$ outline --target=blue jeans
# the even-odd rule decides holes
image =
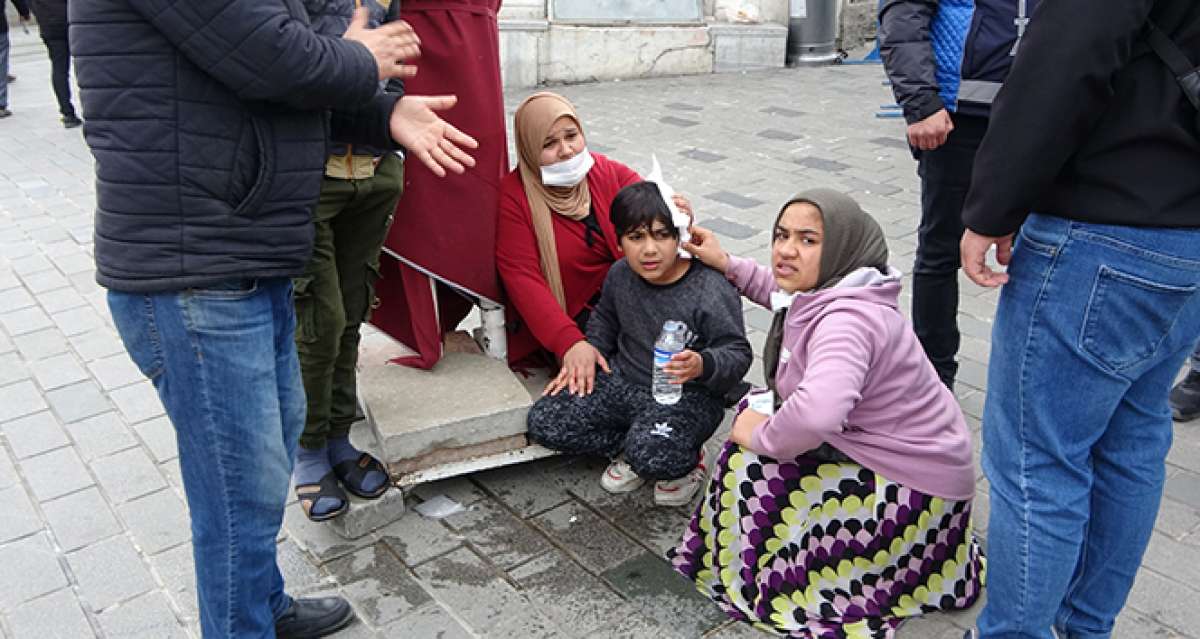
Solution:
[[[983,430],[983,467],[991,486],[991,511],[988,535],[988,603],[977,623],[985,639],[1050,638],[1053,625],[1062,639],[1101,639],[1110,637],[1114,621],[1129,593],[1155,521],[1164,481],[1164,461],[1173,437],[1167,397],[1175,376],[1200,331],[1200,229],[1160,229],[1094,225],[1033,214],[1021,229],[995,320]]]
[[[295,321],[289,279],[234,281],[210,288],[155,294],[135,294],[110,291],[107,298],[116,326],[132,359],[155,386],[176,431],[184,486],[190,510],[201,624],[204,637],[274,638],[274,620],[291,606],[276,560],[276,537],[281,525],[298,438],[305,422],[305,401],[294,341]]]
[[[7,108],[8,104],[8,87],[9,57],[10,45],[8,31],[0,32],[0,108]],[[4,8],[0,6],[0,12]]]

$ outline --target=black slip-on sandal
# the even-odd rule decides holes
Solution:
[[[339,485],[338,480],[335,473],[331,472],[323,476],[317,484],[302,484],[296,486],[295,491],[305,515],[312,521],[316,522],[325,521],[341,515],[348,509],[349,504],[347,496]],[[340,500],[341,506],[327,513],[313,514],[312,509],[320,498],[332,498]]]
[[[333,471],[345,489],[356,496],[366,499],[375,499],[380,497],[390,488],[391,479],[386,469],[381,462],[364,451],[356,461],[348,460],[340,462],[333,466]],[[374,491],[368,492],[361,488],[366,477],[369,472],[377,472],[383,475],[385,479],[384,483]]]

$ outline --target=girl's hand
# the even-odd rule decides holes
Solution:
[[[688,216],[693,223],[695,219],[695,215],[690,200],[684,195],[677,193],[673,195],[672,199],[677,208]]]
[[[672,377],[669,383],[676,384],[682,384],[700,377],[703,373],[703,360],[699,353],[691,350],[685,350],[674,355],[666,365],[663,370]]]
[[[723,274],[727,272],[729,263],[729,256],[721,247],[714,233],[710,230],[694,225],[690,227],[691,240],[683,244],[683,248],[698,258],[705,264],[717,270]]]
[[[559,374],[549,383],[542,395],[556,395],[565,388],[570,393],[585,396],[593,392],[597,365],[606,373],[611,373],[610,367],[602,354],[584,339],[573,345],[564,355]]]
[[[730,440],[744,448],[750,449],[753,443],[753,435],[756,428],[768,420],[769,416],[747,408],[740,413],[735,420],[730,437]]]

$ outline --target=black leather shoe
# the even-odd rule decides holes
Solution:
[[[345,599],[335,596],[330,597],[295,599],[289,609],[274,622],[277,639],[314,639],[332,634],[350,625],[355,617],[350,605]]]
[[[1200,372],[1191,370],[1182,381],[1175,385],[1169,394],[1169,402],[1172,409],[1173,417],[1176,421],[1189,421],[1200,416]]]

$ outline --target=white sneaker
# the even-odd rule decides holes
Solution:
[[[704,461],[704,454],[702,450],[700,462],[684,477],[676,479],[656,482],[654,490],[654,500],[657,505],[664,506],[684,506],[689,504],[698,491],[703,485],[706,477],[707,471]]]
[[[642,486],[644,482],[622,458],[617,458],[607,467],[601,479],[601,485],[608,492],[618,494],[631,492]]]

